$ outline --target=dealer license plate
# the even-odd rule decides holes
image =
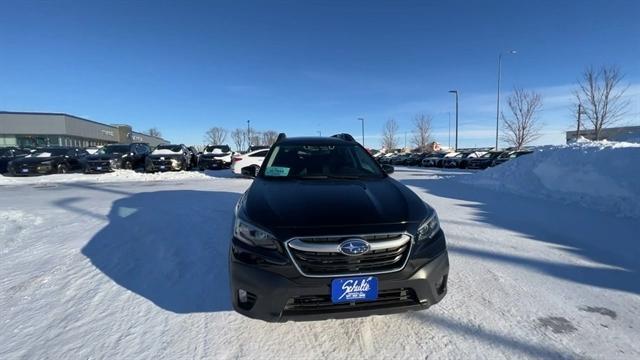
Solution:
[[[331,297],[333,303],[358,302],[376,300],[378,296],[378,278],[371,276],[367,276],[363,277],[356,277],[340,278],[332,280],[331,287]]]

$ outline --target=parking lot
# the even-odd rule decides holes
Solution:
[[[231,310],[228,289],[227,254],[235,202],[252,180],[233,177],[229,170],[164,174],[139,174],[126,170],[104,175],[65,174],[31,178],[0,178],[0,310],[0,358],[154,358],[162,356],[173,358],[324,358],[437,358],[448,357],[637,358],[640,354],[640,285],[637,280],[637,247],[624,246],[640,231],[640,225],[632,219],[608,218],[609,229],[598,226],[601,213],[581,207],[476,188],[458,181],[473,171],[400,168],[392,175],[437,209],[449,243],[451,266],[449,293],[442,303],[422,312],[344,320],[271,324],[242,317]]]

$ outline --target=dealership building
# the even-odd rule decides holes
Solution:
[[[626,126],[622,127],[602,128],[600,135],[600,140],[628,142],[640,142],[640,126]],[[566,142],[569,143],[576,141],[578,134],[581,137],[591,140],[596,140],[596,135],[594,129],[586,129],[579,132],[575,131],[566,131]]]
[[[81,147],[98,146],[116,143],[123,143],[140,142],[147,143],[152,147],[169,142],[164,139],[132,131],[131,125],[121,124],[106,124],[63,113],[17,112],[0,111],[0,147],[7,146],[32,147],[41,146],[74,146]]]

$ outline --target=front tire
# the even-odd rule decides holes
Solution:
[[[58,174],[66,174],[68,171],[68,169],[66,165],[64,164],[59,164],[56,169]]]

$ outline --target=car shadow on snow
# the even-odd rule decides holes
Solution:
[[[221,311],[231,310],[228,279],[228,261],[227,256],[233,218],[233,208],[239,197],[239,193],[209,191],[185,191],[179,190],[138,193],[115,201],[108,215],[109,224],[97,233],[82,250],[83,254],[101,271],[119,285],[149,300],[163,309],[177,313],[187,313]]]
[[[637,277],[640,272],[639,249],[637,245],[637,235],[640,231],[640,223],[637,219],[621,218],[614,215],[552,200],[525,197],[460,183],[453,177],[441,179],[399,179],[403,184],[416,187],[436,196],[465,201],[457,206],[471,207],[477,210],[475,221],[488,224],[519,233],[530,239],[550,243],[561,251],[565,251],[595,262],[601,265],[582,262],[573,264],[534,259],[525,254],[504,254],[499,247],[495,252],[466,247],[459,244],[449,244],[451,253],[526,267],[559,278],[588,285],[640,294],[640,282]],[[493,239],[498,246],[501,239]],[[446,229],[446,222],[442,225]]]

